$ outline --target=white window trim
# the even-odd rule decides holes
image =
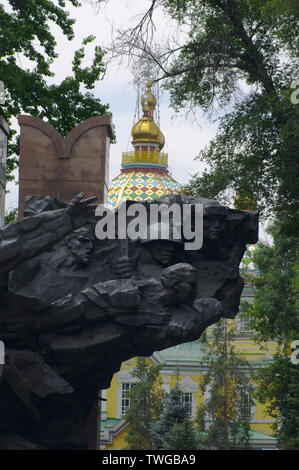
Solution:
[[[184,393],[192,393],[192,400],[191,417],[193,420],[196,416],[197,404],[197,393],[199,388],[199,384],[191,379],[188,375],[184,379],[178,382],[178,388]]]
[[[117,381],[119,382],[119,386],[117,388],[117,405],[116,418],[120,419],[123,417],[122,412],[122,384],[125,383],[129,383],[131,384],[139,382],[137,378],[132,376],[129,371],[125,371],[123,372],[121,371],[116,374]]]
[[[250,317],[248,316],[237,316],[236,319],[236,333],[242,333],[246,334],[253,333],[253,329],[248,326],[246,326],[250,321]]]
[[[251,395],[253,402],[251,406],[251,418],[250,416],[251,423],[259,422],[256,419],[256,401],[253,396],[254,394],[253,392]],[[211,384],[207,384],[204,394],[204,402],[206,405],[206,402],[210,399],[211,395]],[[254,389],[258,388],[256,384],[252,384]],[[272,422],[272,420],[269,420],[269,422]]]

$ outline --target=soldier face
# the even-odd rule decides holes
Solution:
[[[153,256],[155,260],[164,265],[170,264],[172,262],[174,254],[174,244],[168,241],[164,241],[162,240],[160,241],[154,242],[152,246],[152,256]]]
[[[73,238],[70,242],[70,248],[74,256],[79,264],[86,264],[90,261],[94,245],[94,240],[89,236],[84,234],[80,234],[77,238]]]
[[[215,216],[209,216],[204,218],[204,234],[205,238],[212,240],[216,240],[220,238],[223,227],[223,222],[221,217]]]

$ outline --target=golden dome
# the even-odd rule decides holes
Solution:
[[[165,144],[165,139],[164,135],[160,129],[159,142],[159,148],[161,151],[164,146]]]
[[[242,210],[253,211],[257,210],[257,203],[256,198],[252,195],[245,194],[241,192],[240,192],[235,196],[234,203],[234,208],[238,210]]]
[[[153,114],[156,104],[156,97],[152,94],[151,89],[152,84],[149,81],[146,86],[147,86],[146,94],[141,98],[141,102],[144,114],[142,118],[133,126],[131,134],[132,136],[132,143],[133,145],[138,142],[146,142],[158,144],[160,150],[164,145],[165,139],[157,124],[153,121]]]
[[[132,143],[141,142],[149,142],[160,143],[160,131],[157,125],[151,118],[147,116],[142,116],[144,117],[134,125],[132,129],[132,139],[133,137]]]

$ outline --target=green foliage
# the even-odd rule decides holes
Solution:
[[[187,27],[189,36],[166,77],[165,87],[170,91],[172,105],[176,109],[197,105],[206,111],[215,106],[227,111],[220,119],[217,135],[197,158],[206,163],[207,168],[202,175],[194,175],[189,186],[193,194],[211,198],[226,198],[225,190],[252,195],[258,203],[258,210],[283,215],[288,219],[288,233],[294,233],[298,217],[298,163],[297,154],[299,130],[299,108],[289,100],[293,91],[291,84],[298,76],[298,8],[293,1],[283,2],[267,0],[217,1],[212,0],[196,1],[183,1],[171,0],[165,3],[169,8],[169,13]],[[240,90],[240,80],[253,87],[248,95]]]
[[[274,432],[282,449],[299,449],[299,372],[298,365],[292,364],[290,358],[290,345],[292,341],[299,339],[298,302],[298,263],[297,259],[298,245],[298,237],[287,237],[281,233],[281,225],[277,223],[269,229],[273,239],[273,245],[260,244],[253,254],[253,260],[258,269],[260,274],[255,280],[256,292],[253,304],[247,306],[247,312],[251,317],[251,326],[257,331],[257,336],[260,341],[277,340],[280,346],[274,357],[274,361],[269,367],[260,369],[256,375],[256,380],[258,384],[257,397],[261,402],[266,404],[267,411],[275,420],[273,427]]]
[[[208,169],[200,176],[194,176],[189,185],[189,189],[193,194],[211,198],[220,197],[228,188],[236,194],[244,193],[257,200],[257,210],[269,215],[274,213],[285,219],[285,230],[286,234],[296,233],[296,228],[298,217],[298,191],[297,178],[299,169],[297,156],[299,128],[298,124],[299,108],[290,102],[291,88],[281,98],[279,107],[286,113],[287,118],[284,122],[276,120],[270,98],[265,94],[256,94],[246,99],[232,110],[221,118],[217,135],[205,149],[199,154],[198,159],[208,164]]]
[[[5,214],[5,225],[12,224],[12,223],[16,223],[18,220],[18,210],[17,208],[10,211]]]
[[[281,344],[286,346],[291,341],[299,338],[298,321],[298,296],[298,292],[295,281],[298,266],[297,257],[299,245],[298,244],[298,237],[281,235],[280,227],[277,223],[268,230],[273,238],[273,245],[259,243],[258,247],[253,253],[252,259],[259,272],[259,276],[251,280],[256,288],[254,302],[248,307],[247,312],[251,318],[251,326],[257,333],[258,337],[261,341],[274,340],[278,340]]]
[[[152,449],[152,440],[150,430],[150,426],[154,419],[158,418],[162,409],[162,390],[160,372],[162,365],[152,365],[147,362],[146,358],[138,356],[136,365],[131,375],[139,380],[133,386],[129,394],[130,398],[130,407],[126,410],[125,418],[130,424],[128,431],[125,437],[127,445],[126,449],[131,450],[148,450]]]
[[[89,67],[82,66],[85,55],[85,49],[95,38],[91,36],[83,40],[82,46],[74,55],[72,69],[72,75],[67,77],[58,85],[49,85],[45,79],[54,75],[51,70],[51,65],[57,56],[55,51],[56,41],[50,29],[51,22],[59,26],[66,37],[70,40],[74,37],[73,27],[74,21],[69,16],[66,4],[70,3],[77,8],[81,4],[76,0],[54,2],[49,0],[8,0],[10,10],[0,4],[0,79],[4,82],[6,93],[5,103],[0,106],[0,112],[10,124],[12,118],[21,113],[27,113],[42,119],[47,119],[64,137],[78,123],[92,116],[109,113],[109,106],[103,104],[89,92],[82,92],[82,86],[88,90],[92,89],[95,83],[104,73],[103,57],[104,53],[99,46],[95,47],[93,60]],[[18,143],[15,137],[17,132],[12,131],[9,137],[7,169],[8,180],[12,179],[11,174],[13,170],[17,165]],[[26,62],[30,64],[27,68],[21,64]],[[25,58],[20,57],[21,53]]]
[[[299,449],[299,370],[298,366],[291,363],[289,354],[284,351],[275,353],[273,364],[264,369],[260,369],[256,376],[256,380],[258,384],[257,397],[261,403],[265,403],[267,412],[276,420],[272,426],[274,433],[278,440],[279,447],[282,449]]]
[[[182,392],[176,387],[170,390],[170,392],[165,401],[163,410],[159,419],[154,422],[151,428],[151,433],[153,445],[155,450],[194,450],[198,449],[198,438],[192,422],[188,414],[188,409],[185,404],[182,403]]]
[[[290,10],[281,8],[272,9],[273,0],[166,0],[162,3],[169,14],[187,29],[187,38],[178,55],[173,61],[170,69],[165,75],[174,106],[180,108],[191,102],[207,110],[212,104],[223,105],[228,104],[238,89],[238,82],[241,78],[249,84],[255,84],[268,93],[276,92],[276,86],[280,84],[282,68],[286,68],[285,73],[296,70],[295,65],[282,66],[279,56],[282,50],[287,54],[296,54],[296,44],[298,28],[297,18]],[[284,25],[284,34],[282,34],[282,25]]]
[[[208,350],[202,361],[209,368],[205,376],[201,388],[206,397],[204,404],[198,409],[197,420],[201,444],[205,449],[245,449],[250,447],[250,428],[253,387],[250,381],[250,364],[236,352],[233,345],[234,331],[233,327],[228,327],[226,320],[220,320],[213,329],[213,338]]]
[[[188,417],[180,423],[176,422],[170,429],[168,433],[164,436],[163,443],[163,450],[199,450],[199,441],[193,423]]]

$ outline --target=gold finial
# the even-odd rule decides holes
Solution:
[[[153,143],[157,144],[160,151],[165,143],[165,139],[163,134],[160,130],[158,126],[155,122],[153,118],[154,111],[157,101],[151,90],[152,82],[146,82],[146,91],[142,97],[141,102],[144,114],[142,118],[133,126],[132,131],[132,144],[141,143]]]
[[[151,90],[152,84],[153,83],[149,81],[146,85],[147,90],[146,91],[146,95],[141,98],[141,102],[144,115],[144,116],[148,116],[153,119],[153,114],[156,104],[156,99]]]
[[[257,201],[255,197],[252,194],[246,193],[243,191],[239,191],[236,195],[234,201],[234,208],[238,210],[242,210],[253,211],[257,210]]]

